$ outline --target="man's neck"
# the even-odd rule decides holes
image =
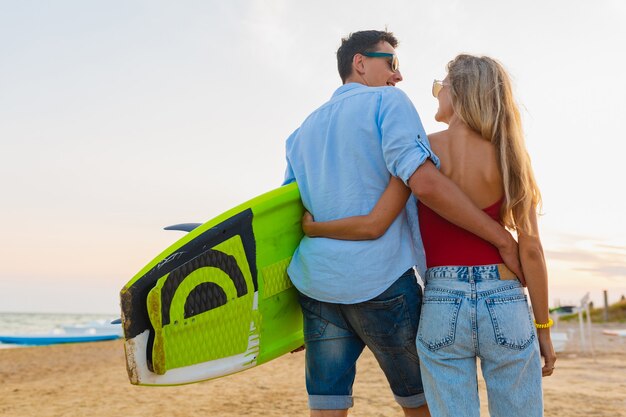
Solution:
[[[357,74],[358,75],[352,75],[345,79],[344,85],[350,83],[358,83],[366,86],[368,85],[362,77]]]

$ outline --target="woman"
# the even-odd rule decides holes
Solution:
[[[425,275],[426,285],[417,342],[426,397],[432,416],[479,416],[476,358],[480,358],[482,373],[487,386],[490,415],[495,416],[541,416],[543,412],[541,378],[552,374],[556,358],[550,337],[548,304],[547,273],[537,223],[537,208],[541,200],[524,143],[519,112],[513,98],[509,77],[501,65],[491,58],[460,55],[449,63],[447,78],[433,83],[433,95],[440,101],[435,120],[448,124],[448,129],[429,136],[432,148],[441,161],[441,171],[458,185],[478,207],[508,228],[517,232],[521,262],[533,308],[535,327],[531,318],[524,290],[518,279],[507,269],[495,247],[474,235],[448,222],[423,204],[419,203],[419,217],[428,268]],[[356,240],[373,238],[382,234],[401,211],[410,193],[401,181],[394,178],[370,214],[326,222],[314,222],[310,214],[304,216],[303,227],[307,235]]]

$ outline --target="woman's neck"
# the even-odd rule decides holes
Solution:
[[[477,133],[471,128],[461,119],[455,115],[451,117],[448,123],[448,131],[452,133],[453,132],[458,135],[474,135]]]

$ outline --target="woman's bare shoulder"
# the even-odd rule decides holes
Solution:
[[[429,133],[428,136],[429,141],[440,141],[444,139],[446,135],[447,131],[447,130],[437,132]]]
[[[435,153],[440,152],[442,148],[447,140],[448,134],[447,136],[447,131],[443,130],[445,131],[441,131],[428,134],[428,139],[430,143],[431,147]]]

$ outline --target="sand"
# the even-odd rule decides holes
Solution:
[[[304,383],[303,352],[286,355],[269,363],[235,375],[207,382],[175,387],[139,387],[130,385],[126,373],[122,341],[8,349],[0,349],[0,416],[14,417],[29,416],[213,416],[227,417],[242,416],[308,416]],[[546,416],[626,416],[626,338],[602,335],[601,330],[605,328],[626,328],[626,325],[608,325],[594,324],[594,354],[582,352],[577,336],[577,324],[560,324],[558,330],[568,332],[571,338],[566,351],[560,354],[554,376],[544,379],[544,388]],[[355,406],[350,412],[350,416],[403,416],[395,403],[383,375],[370,352],[366,351],[358,363],[357,379],[354,386]],[[485,399],[484,383],[481,383],[482,416],[488,415]]]

